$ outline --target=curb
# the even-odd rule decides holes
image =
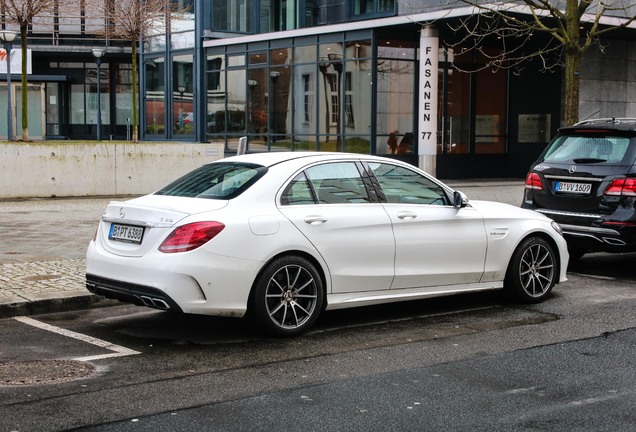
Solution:
[[[87,292],[86,294],[70,295],[72,296],[37,300],[27,300],[4,304],[0,304],[0,318],[9,318],[17,316],[26,316],[60,312],[68,312],[82,309],[102,307],[107,307],[122,304],[115,300],[110,300]]]

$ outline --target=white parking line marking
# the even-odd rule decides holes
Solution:
[[[73,360],[80,361],[90,361],[108,358],[140,354],[140,352],[120,346],[86,335],[64,329],[41,322],[25,316],[20,316],[18,317],[14,317],[14,319],[25,324],[61,335],[75,339],[112,351],[114,353],[107,354],[74,358]]]

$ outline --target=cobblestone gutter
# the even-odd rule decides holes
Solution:
[[[64,305],[66,310],[102,304],[106,305],[114,303],[103,299],[88,292],[85,287],[85,259],[65,259],[57,261],[43,261],[0,264],[0,317],[45,313],[53,309],[52,306],[59,306]]]

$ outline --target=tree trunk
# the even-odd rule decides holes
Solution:
[[[568,126],[577,123],[579,120],[579,99],[580,75],[579,71],[580,63],[580,54],[577,50],[567,49],[565,51],[564,89],[564,110],[562,122],[564,126]]]
[[[564,45],[564,58],[565,62],[564,79],[564,96],[562,126],[568,126],[578,122],[579,112],[579,83],[581,52],[580,43],[580,18],[578,15],[578,0],[567,0],[566,5],[565,23],[567,35]]]
[[[22,62],[21,69],[21,99],[22,105],[21,109],[22,139],[24,141],[29,141],[28,124],[28,105],[27,68],[27,25],[20,25],[21,45],[21,58]]]

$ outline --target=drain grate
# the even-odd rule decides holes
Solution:
[[[62,383],[82,379],[92,374],[94,370],[93,366],[84,362],[69,360],[37,360],[33,361],[0,362],[0,386],[23,386]]]

